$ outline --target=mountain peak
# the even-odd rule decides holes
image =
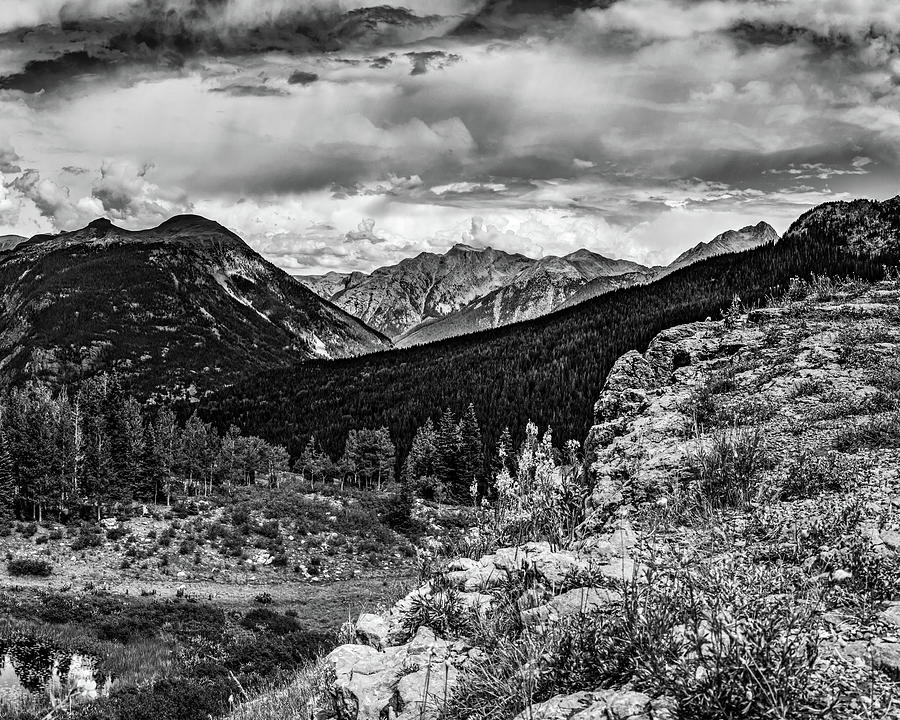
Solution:
[[[238,236],[219,223],[199,215],[191,214],[183,214],[174,216],[165,221],[155,228],[156,231],[162,231],[174,233],[216,233],[225,234],[236,239]]]
[[[699,243],[681,254],[665,269],[666,273],[706,258],[721,254],[745,251],[779,239],[778,233],[766,221],[761,221],[755,225],[748,225],[738,230],[731,229],[724,232],[709,241]]]
[[[481,248],[477,248],[473,246],[469,245],[465,243],[459,242],[452,246],[449,252],[457,251],[458,252],[483,252],[490,249],[486,247]]]

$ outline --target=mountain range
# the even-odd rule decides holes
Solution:
[[[190,215],[174,217],[151,230],[127,231],[102,218],[80,230],[10,242],[6,251],[0,253],[0,282],[4,288],[0,317],[0,378],[8,380],[23,376],[65,381],[102,371],[118,371],[137,387],[202,388],[216,382],[217,386],[244,372],[280,366],[305,359],[341,357],[390,347],[389,340],[325,300],[261,257],[232,232],[210,220]]]
[[[408,451],[416,428],[448,409],[459,414],[472,402],[488,448],[494,448],[507,426],[518,443],[529,419],[542,428],[552,427],[554,440],[583,439],[596,395],[613,363],[628,350],[643,352],[652,338],[667,327],[719,317],[738,295],[747,306],[781,294],[795,281],[820,276],[879,279],[900,262],[900,197],[885,202],[861,201],[823,205],[800,217],[778,242],[766,242],[743,252],[721,254],[721,244],[709,243],[700,251],[712,254],[646,283],[619,288],[541,317],[432,343],[330,362],[311,361],[288,368],[265,371],[204,398],[200,413],[223,428],[233,421],[270,441],[284,444],[298,456],[313,433],[327,451],[339,456],[349,429],[388,427],[401,457]],[[677,362],[691,364],[690,357]]]
[[[396,346],[404,347],[425,343],[534,318],[620,288],[648,282],[694,262],[719,254],[742,251],[779,239],[775,230],[763,221],[756,225],[725,232],[708,242],[698,244],[681,255],[668,267],[648,267],[635,262],[611,259],[583,248],[564,256],[547,256],[537,259],[490,248],[478,248],[458,243],[443,255],[425,252],[394,265],[378,268],[370,274],[360,272],[297,276],[309,288],[391,338]]]

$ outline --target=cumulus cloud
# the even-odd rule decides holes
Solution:
[[[176,189],[164,190],[147,179],[148,172],[154,167],[150,164],[137,168],[123,161],[107,161],[102,164],[99,178],[94,182],[91,194],[93,198],[99,201],[105,213],[111,218],[142,224],[155,224],[174,214],[190,212],[191,206],[184,192]]]
[[[39,172],[33,169],[27,169],[8,186],[24,198],[31,201],[43,217],[50,219],[56,228],[72,228],[79,225],[82,219],[90,216],[91,204],[89,200],[84,200],[80,203],[72,201],[68,187],[59,185],[50,179],[42,178]]]
[[[363,11],[364,1],[128,0],[8,0],[0,25],[35,28],[26,44],[0,38],[0,64],[8,90],[0,94],[0,137],[16,138],[15,152],[0,151],[0,172],[7,173],[6,204],[62,227],[100,213],[131,225],[150,224],[189,207],[233,227],[278,264],[293,269],[369,269],[424,250],[442,251],[460,240],[537,254],[562,254],[582,245],[607,254],[660,263],[723,230],[764,219],[779,227],[816,202],[854,194],[893,195],[900,161],[900,7],[892,0],[646,0],[497,3],[427,0],[403,3],[422,23],[392,5]],[[83,53],[89,64],[59,62],[68,53]],[[169,40],[183,30],[187,45],[176,52]],[[65,29],[78,18],[78,34]]]

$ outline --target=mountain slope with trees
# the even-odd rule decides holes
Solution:
[[[778,243],[764,245],[742,253],[715,256],[677,271],[649,285],[621,289],[551,315],[525,322],[428,345],[333,362],[315,361],[251,377],[210,397],[202,406],[200,414],[222,427],[232,422],[270,440],[286,444],[292,455],[298,455],[313,432],[331,455],[340,455],[349,429],[388,426],[402,461],[410,447],[417,429],[448,407],[458,414],[472,402],[489,448],[495,446],[507,425],[518,443],[528,419],[552,428],[560,441],[585,437],[595,396],[614,361],[630,349],[642,350],[657,333],[668,327],[720,315],[737,294],[745,304],[754,304],[787,287],[792,277],[831,276],[883,277],[885,265],[896,265],[900,252],[900,197],[885,202],[861,201],[824,205],[802,216]]]
[[[139,390],[217,386],[247,369],[266,369],[313,357],[340,357],[391,346],[388,340],[352,316],[323,300],[257,254],[236,235],[218,224],[197,216],[177,216],[155,228],[132,233],[101,219],[76,232],[36,236],[0,256],[0,281],[5,289],[0,315],[0,375],[5,380],[33,377],[63,383],[114,370]]]

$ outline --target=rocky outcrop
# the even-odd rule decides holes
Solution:
[[[636,574],[632,550],[635,536],[629,524],[623,520],[609,533],[573,544],[570,549],[554,548],[547,542],[532,542],[500,549],[479,559],[459,558],[449,563],[445,571],[395,604],[385,615],[361,614],[353,628],[357,643],[339,646],[325,658],[335,673],[331,697],[338,720],[378,720],[389,716],[404,719],[427,717],[444,703],[456,686],[460,673],[484,654],[466,638],[438,638],[430,627],[419,626],[410,640],[403,641],[410,631],[409,620],[417,603],[446,601],[449,592],[468,617],[488,618],[496,610],[496,593],[518,578],[527,578],[526,589],[517,600],[522,622],[533,632],[544,632],[555,623],[579,614],[597,612],[621,603],[621,593],[607,586],[629,580]]]
[[[514,720],[676,720],[675,703],[669,698],[652,699],[643,693],[624,690],[605,690],[590,692],[580,692],[568,695],[561,695],[544,702],[536,704],[517,716]]]

